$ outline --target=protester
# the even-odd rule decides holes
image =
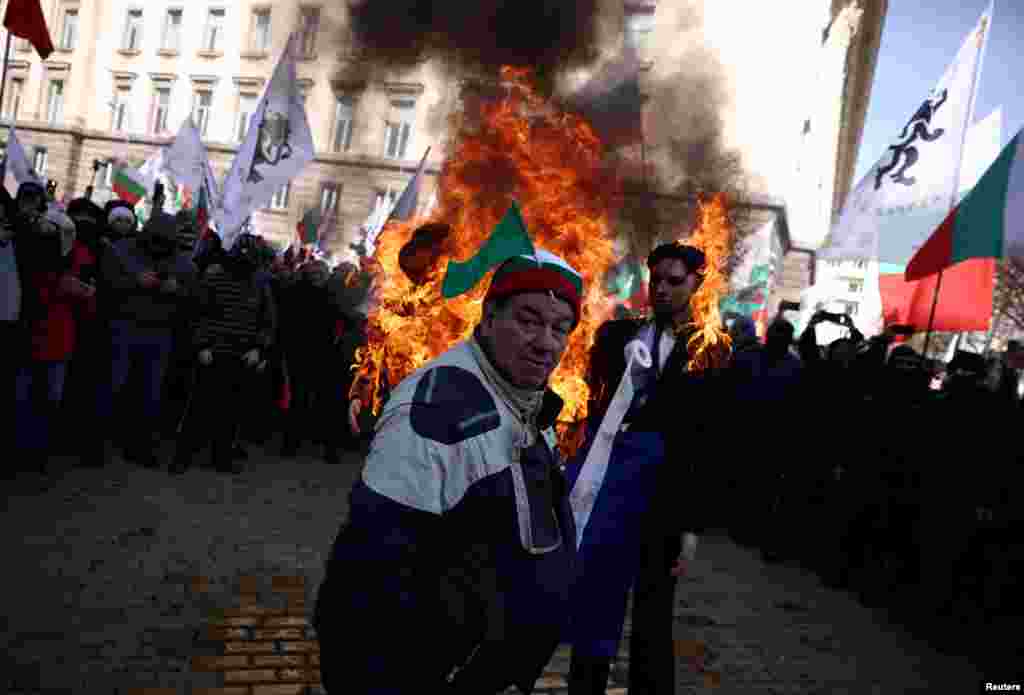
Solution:
[[[553,254],[537,249],[541,263],[528,256],[508,258],[496,272],[485,300],[484,316],[471,337],[429,363],[395,388],[383,411],[363,475],[350,494],[350,515],[335,541],[313,617],[322,651],[322,677],[329,693],[369,694],[458,693],[477,695],[501,692],[511,686],[530,693],[566,629],[575,550],[575,529],[556,452],[553,426],[563,401],[546,386],[579,319],[582,285],[579,273]],[[362,636],[354,643],[350,636],[354,629]]]
[[[139,237],[122,239],[106,257],[103,270],[111,295],[109,310],[113,353],[111,383],[98,404],[100,415],[107,424],[105,434],[111,434],[114,397],[121,393],[133,366],[141,372],[142,402],[129,411],[141,416],[139,420],[127,423],[130,431],[125,452],[127,457],[140,465],[152,467],[158,463],[155,451],[158,442],[164,377],[173,346],[174,328],[181,312],[187,309],[194,291],[195,269],[189,254],[177,251],[177,224],[172,216],[160,213],[152,217]]]
[[[199,304],[192,344],[197,374],[190,397],[190,411],[186,415],[195,415],[183,428],[171,472],[179,474],[185,471],[205,441],[213,440],[212,461],[218,472],[237,473],[242,470],[231,454],[238,427],[248,411],[248,404],[255,391],[256,370],[260,369],[275,333],[276,312],[269,286],[257,277],[257,246],[253,235],[243,234],[238,238],[224,261],[223,272],[205,274],[198,288]]]
[[[17,249],[22,285],[22,305],[21,318],[25,331],[22,337],[26,339],[15,379],[16,421],[16,446],[33,467],[45,472],[64,388],[67,366],[75,349],[76,337],[75,309],[83,305],[86,317],[93,307],[94,288],[77,279],[82,267],[93,260],[84,245],[76,244],[74,222],[53,204],[41,218],[30,213],[22,216],[21,239]]]
[[[707,493],[697,458],[688,454],[699,441],[711,441],[711,419],[716,417],[714,370],[692,370],[690,360],[698,342],[690,340],[695,329],[691,304],[706,269],[706,256],[695,247],[672,243],[658,246],[648,258],[653,320],[640,324],[635,331],[609,329],[604,337],[616,336],[620,342],[600,348],[605,355],[623,355],[627,338],[643,342],[653,359],[649,368],[634,364],[630,376],[637,392],[623,420],[626,429],[617,435],[611,454],[615,459],[608,467],[610,477],[623,468],[632,472],[614,488],[615,479],[605,480],[607,497],[597,499],[590,524],[600,524],[609,537],[596,533],[590,543],[584,535],[580,559],[583,571],[573,592],[573,651],[569,685],[572,695],[603,693],[622,629],[627,591],[633,587],[629,682],[630,692],[673,693],[677,681],[672,626],[676,582],[685,572],[710,511],[700,498]],[[608,386],[601,391],[612,395],[627,365],[616,360],[604,360],[617,369],[600,380]],[[708,345],[714,366],[724,367],[728,357],[725,334],[717,345]],[[680,419],[679,402],[697,404]]]

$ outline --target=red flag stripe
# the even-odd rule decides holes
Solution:
[[[951,265],[953,249],[953,237],[955,221],[961,206],[957,205],[948,214],[940,225],[917,251],[909,263],[905,271],[905,280],[910,281],[916,281],[939,272]]]

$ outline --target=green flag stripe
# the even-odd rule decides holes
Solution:
[[[1002,152],[990,168],[961,203],[956,216],[953,237],[952,264],[974,257],[1002,257],[1005,237],[1004,213],[1006,209],[1008,184],[1015,163],[1020,137],[1019,133]]]
[[[514,201],[510,208],[475,256],[463,262],[450,260],[443,283],[442,292],[444,297],[451,298],[461,295],[476,286],[484,276],[494,268],[509,259],[519,255],[533,255],[534,249],[518,206]]]

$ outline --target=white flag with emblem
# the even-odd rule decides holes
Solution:
[[[991,22],[992,4],[963,43],[953,62],[876,163],[861,180],[848,197],[825,245],[818,253],[821,259],[863,259],[876,257],[883,266],[904,266],[949,212],[957,187],[965,131],[971,119],[977,78]]]
[[[297,77],[293,45],[296,39],[292,34],[250,121],[248,131],[223,185],[222,198],[216,217],[225,249],[229,249],[254,210],[268,203],[283,186],[297,176],[314,157],[313,141]]]
[[[199,191],[204,175],[207,171],[208,163],[208,155],[200,134],[190,116],[183,123],[176,137],[164,155],[164,169],[173,176],[175,182],[185,186],[195,194]]]
[[[18,186],[27,181],[31,181],[45,187],[45,181],[35,172],[17,135],[14,127],[11,127],[6,152],[6,174],[12,176],[16,185],[14,189],[15,193]]]

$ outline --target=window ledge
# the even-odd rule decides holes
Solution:
[[[277,216],[286,216],[290,213],[288,209],[278,209],[269,207],[265,207],[260,210],[265,213]]]
[[[157,55],[164,57],[176,57],[181,53],[176,49],[172,49],[162,48],[157,51]]]
[[[125,56],[137,56],[141,54],[141,50],[137,49],[126,49],[122,48],[117,50],[119,54]]]
[[[197,55],[204,58],[219,58],[223,56],[223,52],[219,50],[210,50],[202,49],[198,51]]]
[[[55,52],[68,54],[74,52],[74,47],[69,47],[57,46],[55,48]]]
[[[318,53],[314,52],[313,53],[300,55],[297,58],[298,61],[303,62],[309,62],[316,61],[318,57]]]
[[[269,57],[269,53],[267,51],[259,50],[249,50],[241,52],[241,58],[245,59],[254,60],[258,60],[265,59]]]

